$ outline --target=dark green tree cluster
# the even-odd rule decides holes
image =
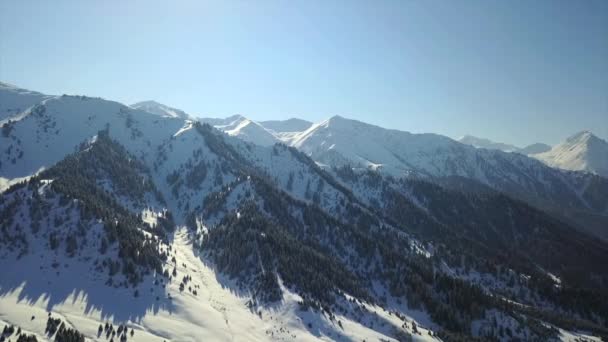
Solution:
[[[5,325],[0,335],[0,342],[11,341],[10,337],[14,334],[17,338],[16,342],[36,342],[38,341],[35,335],[31,334],[29,335],[21,330],[21,328],[16,328],[12,325]]]
[[[123,272],[127,271],[129,279],[133,282],[141,281],[142,275],[135,266],[141,266],[146,273],[153,269],[162,273],[162,265],[167,256],[159,250],[159,241],[142,233],[139,229],[144,229],[164,239],[172,219],[171,215],[167,214],[161,226],[151,227],[116,201],[115,197],[97,184],[98,177],[108,177],[120,194],[134,194],[135,199],[141,198],[148,192],[154,193],[155,188],[147,176],[141,176],[145,171],[141,165],[128,155],[120,145],[110,139],[107,132],[100,132],[97,141],[88,148],[67,157],[62,161],[30,180],[30,184],[38,185],[41,179],[53,179],[51,187],[64,201],[78,199],[81,221],[84,223],[91,219],[101,219],[104,223],[105,235],[100,242],[100,251],[105,252],[110,244],[118,243],[119,256],[124,262]],[[79,244],[71,235],[66,238],[66,253],[73,254]],[[52,232],[49,236],[51,247],[59,245],[59,241],[54,241]]]
[[[28,335],[24,333],[23,333],[19,335],[17,339],[17,342],[36,342],[38,341],[35,335]]]
[[[220,225],[205,236],[202,246],[204,251],[208,251],[215,262],[221,270],[234,276],[246,278],[252,274],[255,281],[259,299],[274,301],[281,299],[276,276],[280,276],[286,285],[295,288],[327,305],[334,302],[334,292],[339,290],[354,294],[362,298],[368,298],[366,291],[337,259],[319,251],[312,241],[298,241],[284,228],[260,214],[253,204],[248,204],[240,210],[240,218],[235,215],[227,215]]]
[[[6,138],[7,138],[11,135],[10,134],[14,128],[14,122],[10,120],[7,121],[7,122],[2,125],[2,136]]]
[[[55,342],[84,342],[85,338],[83,334],[76,330],[72,328],[68,328],[62,320],[58,318],[52,318],[50,314],[48,318],[45,331],[49,337],[55,336],[54,339]]]
[[[188,187],[192,189],[200,189],[201,184],[205,179],[207,175],[207,166],[205,162],[201,161],[191,167],[190,167],[188,172],[185,177],[185,182]]]
[[[589,236],[520,201],[514,199],[471,180],[461,178],[446,180],[440,179],[433,181],[412,178],[396,180],[368,172],[355,172],[350,166],[332,170],[338,177],[348,184],[381,189],[382,205],[374,206],[374,210],[396,226],[424,241],[433,241],[436,260],[447,261],[450,266],[465,270],[475,270],[504,279],[505,275],[500,275],[498,271],[505,268],[530,277],[525,283],[514,282],[514,274],[504,283],[512,289],[502,294],[516,301],[527,303],[526,291],[515,292],[515,285],[528,289],[539,302],[550,302],[568,318],[573,312],[587,320],[589,324],[607,324],[600,317],[606,317],[608,270],[605,265],[608,260],[608,245]],[[559,276],[562,281],[560,286],[555,286],[555,281],[546,275],[547,270]],[[399,294],[408,292],[405,286],[399,285]]]

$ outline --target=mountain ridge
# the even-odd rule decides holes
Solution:
[[[80,318],[65,320],[89,338],[100,335],[97,326],[105,320],[135,328],[135,340],[223,340],[238,337],[259,341],[282,339],[456,340],[485,339],[507,340],[506,328],[518,339],[567,340],[581,329],[597,336],[607,333],[608,298],[605,262],[608,258],[608,244],[529,204],[543,199],[563,210],[570,207],[596,213],[606,212],[606,182],[590,173],[557,171],[523,155],[475,148],[438,135],[389,130],[336,116],[295,134],[274,136],[280,142],[266,145],[250,141],[271,130],[242,116],[198,121],[160,115],[102,99],[77,96],[57,96],[34,105],[3,127],[0,176],[30,178],[0,193],[0,263],[11,275],[0,280],[0,314],[28,331],[44,334],[44,328],[23,311]],[[105,237],[112,259],[99,257]],[[89,276],[70,282],[70,269]],[[38,230],[28,228],[29,217],[41,222]],[[406,177],[392,173],[396,165],[409,172]],[[133,261],[152,266],[147,272]],[[90,220],[78,219],[88,211]]]

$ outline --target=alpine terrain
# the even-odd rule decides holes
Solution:
[[[0,319],[1,341],[542,341],[599,341],[608,339],[608,183],[606,142],[585,131],[548,151],[529,156],[517,149],[473,145],[435,134],[417,134],[375,126],[338,116],[314,123],[299,119],[256,122],[241,115],[205,120],[153,100],[130,105],[89,96],[47,95],[0,83]]]

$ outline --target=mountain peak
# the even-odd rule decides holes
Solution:
[[[332,121],[353,121],[350,119],[348,119],[342,116],[338,115],[333,115],[327,120],[331,122]]]
[[[239,114],[235,114],[226,118],[203,118],[199,120],[202,122],[207,123],[215,128],[220,130],[227,134],[258,145],[265,146],[269,146],[274,144],[279,141],[278,139],[261,124]]]
[[[331,125],[335,127],[353,127],[359,125],[368,125],[370,124],[353,119],[348,118],[338,115],[334,115],[323,122],[327,125]]]
[[[608,142],[596,136],[590,130],[584,130],[569,137],[564,141],[545,153],[541,153],[534,156],[548,165],[559,168],[569,170],[590,172],[605,176],[608,176]]]
[[[608,142],[602,139],[595,135],[589,130],[584,130],[573,135],[566,139],[566,141],[562,143],[563,145],[574,146],[584,146],[588,149],[608,149]]]
[[[244,116],[240,114],[235,114],[231,116],[225,118],[226,121],[233,122],[235,121],[250,120]]]
[[[19,88],[18,87],[14,85],[8,83],[2,82],[0,82],[0,88],[15,89]]]
[[[567,139],[568,142],[585,142],[590,140],[591,139],[598,139],[591,131],[587,130],[583,130],[573,135],[568,138]]]

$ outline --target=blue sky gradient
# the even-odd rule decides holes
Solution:
[[[387,127],[416,132],[433,132],[455,137],[471,134],[521,146],[538,141],[553,144],[578,131],[588,128],[605,140],[608,136],[608,0],[552,1],[473,1],[216,1],[64,1],[0,0],[0,80],[51,94],[87,94],[129,103],[152,99],[197,115],[222,117],[238,113],[257,120],[297,117],[315,121],[337,114]]]

